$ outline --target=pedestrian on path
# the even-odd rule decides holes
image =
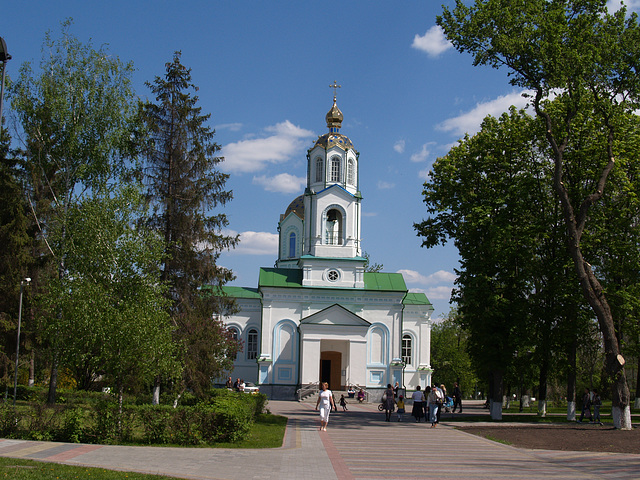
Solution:
[[[578,423],[581,423],[585,417],[590,420],[591,416],[591,398],[589,388],[585,387],[584,392],[582,399],[582,405],[581,414]]]
[[[397,412],[398,420],[400,423],[403,419],[403,418],[405,411],[405,405],[404,398],[402,394],[400,394],[397,403]]]
[[[457,407],[459,407],[459,413],[462,413],[462,402],[461,404],[462,395],[461,390],[457,382],[454,382],[454,388],[452,394],[454,403],[452,413],[455,413]]]
[[[347,403],[345,398],[344,395],[341,395],[341,398],[339,402],[340,405],[343,409],[343,411],[347,411]]]
[[[415,421],[419,423],[420,419],[424,417],[424,412],[425,398],[420,386],[418,385],[412,395],[413,405],[412,412],[412,416],[415,416]]]
[[[427,398],[427,404],[429,411],[429,419],[431,423],[431,428],[436,427],[438,420],[437,416],[440,399],[438,388],[434,384]]]
[[[395,402],[393,386],[389,383],[386,390],[383,395],[382,400],[385,412],[385,421],[390,422],[391,415],[395,408],[396,400]]]
[[[316,405],[315,409],[319,410],[320,416],[320,431],[326,431],[330,413],[332,408],[335,408],[335,404],[333,398],[333,393],[329,390],[327,382],[322,382],[322,390],[319,395]]]
[[[595,423],[602,425],[600,414],[601,399],[597,391],[594,388],[591,403],[593,404],[594,410],[593,418],[592,422]]]

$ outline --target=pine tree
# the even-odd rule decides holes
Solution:
[[[222,286],[234,278],[231,271],[216,264],[221,252],[236,246],[239,237],[223,235],[222,229],[229,224],[225,214],[213,211],[232,199],[232,192],[224,189],[228,176],[216,169],[223,158],[214,155],[221,149],[213,140],[215,133],[207,124],[211,114],[202,114],[202,108],[198,106],[198,97],[191,94],[199,89],[191,83],[191,71],[180,63],[181,52],[175,52],[172,62],[167,63],[165,76],[146,83],[156,98],[156,103],[147,102],[142,107],[142,115],[150,137],[144,173],[153,212],[149,222],[164,238],[166,245],[166,257],[163,268],[163,279],[169,286],[168,294],[172,302],[171,315],[176,327],[176,334],[185,354],[184,386],[199,392],[211,385],[211,380],[230,368],[239,346],[220,321],[214,321],[214,315],[232,310],[233,303],[229,298],[203,294],[202,287],[209,286],[220,292]]]

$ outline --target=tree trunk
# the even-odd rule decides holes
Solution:
[[[56,394],[58,374],[58,359],[57,352],[54,352],[53,360],[52,362],[48,393],[47,404],[54,405],[56,401]]]
[[[567,420],[572,421],[576,421],[576,403],[575,398],[577,363],[577,338],[574,337],[570,346],[569,357],[569,366],[567,378]]]
[[[635,389],[635,403],[634,407],[637,409],[640,409],[640,396],[639,392],[640,388],[640,355],[638,358],[637,375]]]
[[[35,350],[31,349],[30,355],[29,366],[29,377],[28,384],[31,388],[35,383]]]
[[[152,405],[159,405],[160,401],[160,389],[161,387],[160,376],[156,376],[156,377],[154,381],[153,394],[152,401]]]
[[[502,420],[502,407],[503,385],[503,375],[502,371],[494,370],[491,375],[490,395],[490,412],[492,420]]]
[[[549,114],[539,108],[543,93],[542,89],[538,89],[534,102],[535,113],[544,119],[547,128],[546,137],[553,152],[554,162],[553,186],[559,198],[568,235],[568,247],[583,294],[597,318],[603,338],[605,353],[605,371],[612,380],[612,412],[617,408],[622,414],[629,406],[629,391],[623,369],[624,361],[621,355],[612,314],[602,287],[595,275],[591,265],[584,259],[581,247],[581,237],[585,227],[590,207],[602,198],[608,176],[615,166],[615,158],[613,154],[614,129],[608,125],[607,165],[602,169],[595,190],[583,200],[576,210],[573,205],[563,178],[565,166],[563,154],[569,140],[566,136],[559,145],[553,133],[554,126]],[[626,421],[627,415],[620,415],[621,423],[620,428],[627,430],[632,428],[631,422]],[[565,126],[570,127],[571,118]]]
[[[546,416],[548,377],[549,363],[548,358],[546,355],[542,360],[540,367],[539,381],[538,410],[538,414],[541,418]]]

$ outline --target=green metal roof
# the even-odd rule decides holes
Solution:
[[[302,288],[302,270],[295,269],[261,268],[259,276],[259,287],[279,287]],[[368,272],[364,274],[364,290],[383,291],[408,291],[403,276],[399,273],[370,273]]]
[[[428,299],[424,293],[408,292],[403,302],[406,305],[431,305],[431,303]]]
[[[379,273],[365,272],[364,275],[365,290],[390,291],[407,291],[407,288],[401,273]]]
[[[261,287],[283,287],[302,288],[302,270],[296,269],[260,268],[258,285]]]
[[[232,286],[224,286],[223,289],[224,293],[230,297],[235,298],[253,298],[260,299],[261,297],[259,293],[257,288],[240,287]]]

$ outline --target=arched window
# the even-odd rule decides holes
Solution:
[[[237,329],[233,327],[231,327],[230,326],[229,331],[233,340],[236,341],[239,339],[239,334]],[[237,354],[236,357],[237,359]]]
[[[327,213],[325,239],[325,243],[331,245],[342,245],[342,213],[335,209],[330,209]]]
[[[355,170],[355,165],[353,159],[349,159],[347,166],[347,183],[351,185],[355,185],[355,174],[354,176]]]
[[[316,165],[315,182],[322,182],[323,180],[323,161],[321,158],[317,158],[316,161]]]
[[[409,334],[404,334],[402,338],[402,360],[405,365],[409,365],[413,364],[412,351],[412,338]]]
[[[296,233],[292,232],[289,237],[289,258],[294,258],[296,255]]]
[[[330,181],[333,182],[340,182],[341,180],[341,170],[340,165],[341,163],[340,158],[334,157],[331,161],[331,174]]]
[[[256,329],[250,329],[247,335],[247,359],[252,360],[257,358],[258,348],[258,333]]]

